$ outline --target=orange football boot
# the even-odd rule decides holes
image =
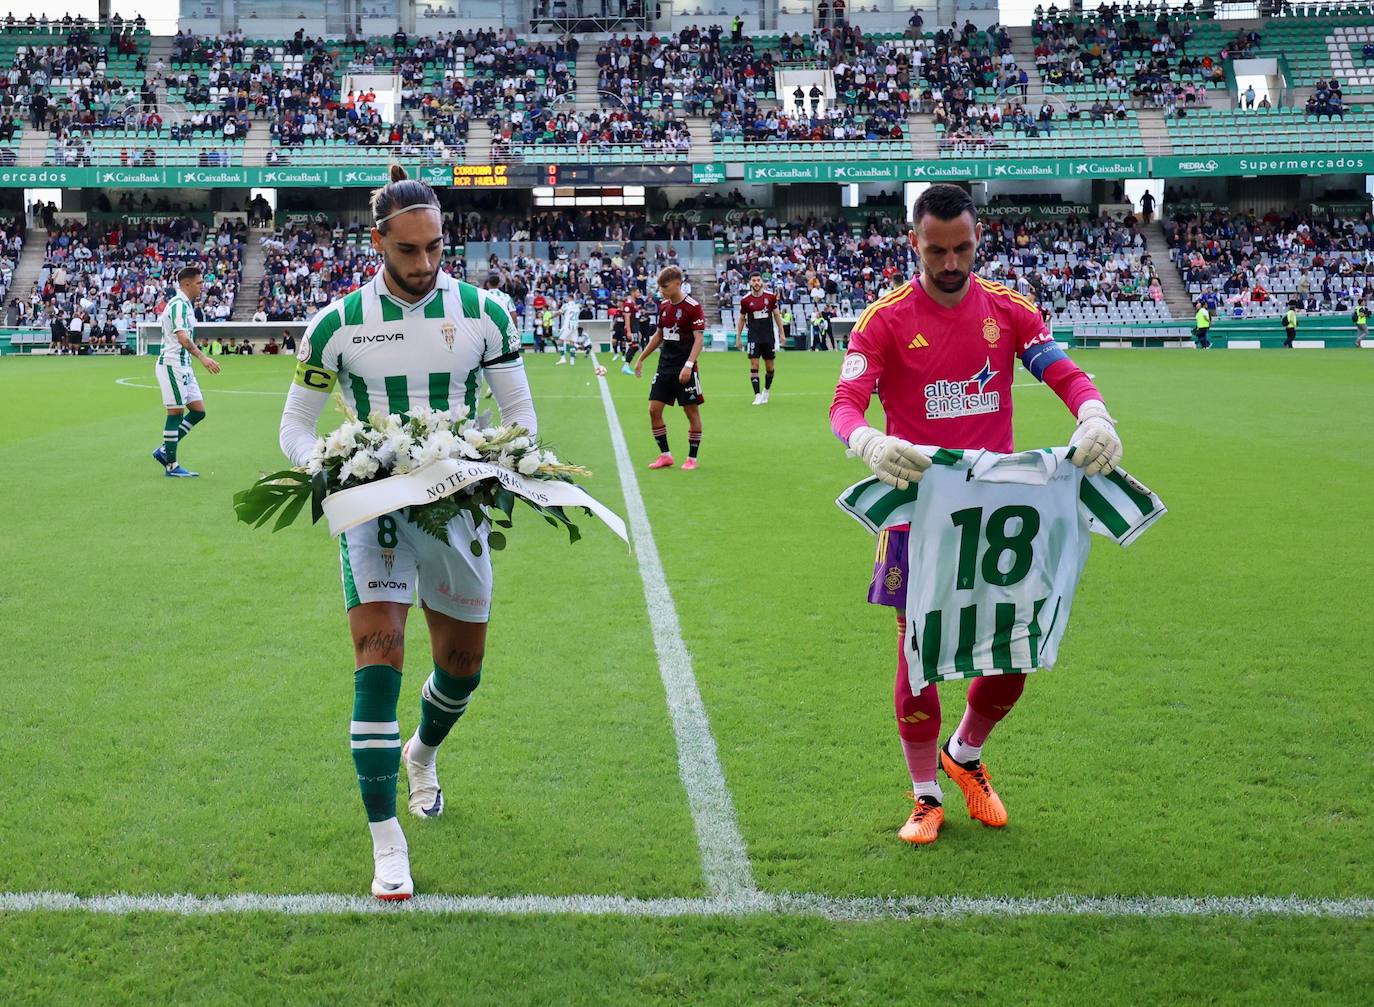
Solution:
[[[1005,827],[1009,821],[1004,804],[992,786],[985,765],[980,761],[972,763],[958,763],[949,754],[947,741],[941,749],[941,763],[944,771],[963,793],[970,817],[990,827]]]
[[[916,798],[911,794],[916,803],[911,816],[899,832],[899,839],[914,844],[929,844],[935,842],[944,820],[944,811],[940,803],[929,797]]]

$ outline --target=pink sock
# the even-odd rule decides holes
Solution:
[[[974,679],[969,688],[967,706],[955,736],[964,744],[976,748],[981,748],[994,727],[1012,708],[1024,690],[1026,675],[1011,675],[985,676]]]
[[[938,761],[939,737],[941,712],[938,693],[934,685],[928,685],[918,694],[912,694],[903,640],[905,632],[905,618],[898,615],[898,663],[894,689],[894,705],[901,744],[911,778],[915,783],[935,781]]]

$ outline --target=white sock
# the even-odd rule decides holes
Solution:
[[[407,743],[404,750],[409,760],[424,765],[430,765],[434,762],[438,746],[429,746],[420,741],[418,728]]]
[[[930,797],[943,804],[943,795],[942,790],[937,781],[933,780],[929,781],[913,781],[913,791],[916,798],[925,797]]]
[[[949,753],[955,761],[963,763],[979,761],[981,757],[982,746],[974,746],[964,743],[957,734],[951,737],[949,744]]]
[[[390,847],[397,846],[408,849],[406,840],[397,818],[393,817],[380,822],[369,822],[369,828],[371,832],[374,846],[374,854]]]

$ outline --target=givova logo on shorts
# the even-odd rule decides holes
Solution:
[[[938,380],[925,386],[927,419],[940,419],[994,413],[1000,411],[1000,392],[986,390],[988,384],[999,372],[991,369],[989,357],[981,370],[971,377],[962,381]]]

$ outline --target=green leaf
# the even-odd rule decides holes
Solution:
[[[489,533],[488,544],[493,551],[498,551],[502,550],[506,547],[507,541],[505,535],[498,531],[493,530]]]
[[[298,492],[294,497],[282,510],[274,526],[273,531],[278,531],[294,522],[308,500],[313,496],[308,492]]]
[[[494,494],[494,506],[506,515],[507,519],[511,519],[516,500],[516,495],[511,491],[498,483],[496,492]]]
[[[317,523],[323,515],[323,502],[328,493],[328,478],[326,472],[322,471],[317,473],[310,479],[312,510],[312,524]]]
[[[481,541],[474,537],[469,543],[469,551],[475,556],[481,556],[483,552],[483,547]]]

